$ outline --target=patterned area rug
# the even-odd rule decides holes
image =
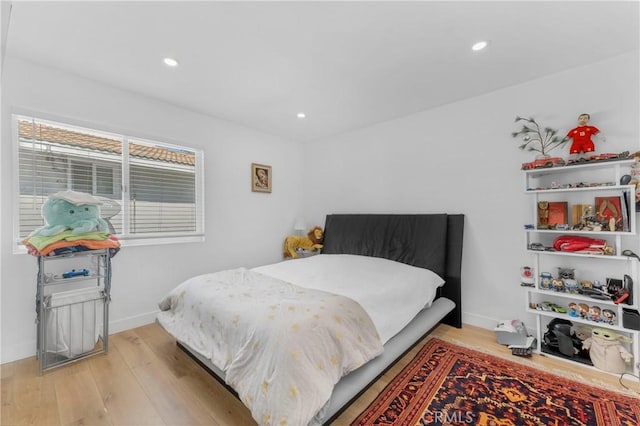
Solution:
[[[565,425],[607,426],[618,425],[632,426],[640,425],[640,399],[587,385],[561,377],[521,364],[459,346],[437,339],[430,339],[415,357],[351,425],[489,425],[498,426]]]

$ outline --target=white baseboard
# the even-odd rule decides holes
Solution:
[[[3,344],[0,363],[5,363],[14,361],[35,356],[36,352],[36,346],[37,346],[35,338],[32,340],[25,341],[9,346]]]
[[[493,330],[496,326],[500,320],[500,319],[493,318],[480,315],[463,312],[462,319],[463,323],[491,330]]]
[[[118,320],[109,322],[109,335],[119,332],[131,329],[149,324],[155,322],[156,317],[159,311],[158,310],[150,312]]]
[[[159,311],[158,310],[109,322],[109,335],[142,326],[155,322],[156,317]],[[2,357],[0,362],[4,363],[35,356],[36,348],[36,341],[34,340],[20,343],[11,347],[2,347]],[[486,317],[481,315],[466,313],[463,312],[462,319],[464,323],[491,330],[495,328],[500,319]]]
[[[493,330],[500,321],[506,318],[493,318],[487,317],[481,315],[465,313],[463,311],[463,316],[462,320],[463,324],[467,324],[490,330]],[[528,327],[525,321],[525,327],[529,335],[536,336],[537,332],[536,327]],[[512,318],[507,318],[508,319],[514,319]]]
[[[14,345],[9,346],[3,345],[0,361],[0,364],[6,363],[32,357],[36,355],[36,348],[37,344],[35,338],[35,331],[33,340],[24,341]],[[109,322],[109,335],[149,324],[154,322],[159,311],[156,310],[151,312],[133,316]]]

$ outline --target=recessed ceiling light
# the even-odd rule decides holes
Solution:
[[[475,51],[479,51],[487,47],[488,43],[487,41],[479,41],[472,46],[472,50]]]
[[[297,118],[302,119],[306,118],[306,114],[304,112],[300,112],[298,113],[297,114]]]
[[[171,67],[177,67],[179,64],[177,60],[169,57],[167,57],[163,59],[164,64]]]

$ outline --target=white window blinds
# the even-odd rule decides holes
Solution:
[[[203,235],[202,166],[202,154],[199,150],[69,125],[31,117],[14,115],[13,120],[18,156],[17,178],[19,182],[16,236],[18,243],[31,232],[44,224],[40,211],[42,205],[50,194],[68,189],[89,193],[102,200],[101,214],[110,224],[112,233],[123,239],[174,238]]]

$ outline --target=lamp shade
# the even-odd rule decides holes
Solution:
[[[298,231],[302,231],[306,230],[306,224],[304,219],[302,218],[297,218],[295,221],[294,226],[294,230]]]

